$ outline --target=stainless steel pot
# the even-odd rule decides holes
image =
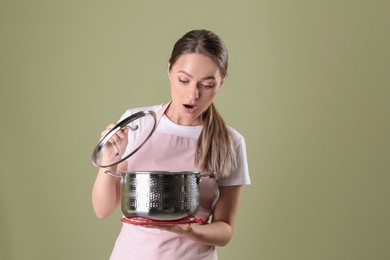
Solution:
[[[157,171],[131,172],[127,171],[116,173],[107,170],[106,173],[112,176],[121,178],[121,185],[122,191],[121,206],[123,214],[128,218],[135,217],[140,217],[149,218],[154,220],[171,221],[177,220],[197,213],[199,209],[200,191],[200,185],[201,177],[207,176],[214,177],[214,173],[204,173],[188,171]],[[92,157],[92,161],[94,165],[104,168],[116,165],[124,161],[140,149],[143,144],[148,140],[156,128],[157,122],[155,113],[152,111],[141,111],[122,120],[103,137],[95,148]],[[143,136],[144,139],[138,139],[137,146],[127,149],[127,144],[132,136],[138,137]],[[147,119],[150,123],[150,127],[145,128],[147,132],[141,134],[140,131],[142,125]],[[119,131],[128,132],[128,138],[123,138],[119,139],[117,134]]]
[[[201,177],[214,177],[214,173],[186,172],[164,172],[160,171],[152,172],[123,172],[117,173],[106,171],[106,173],[112,176],[121,178],[122,196],[121,206],[123,214],[128,218],[135,217],[144,217],[156,220],[172,221],[180,219],[197,213],[199,209],[199,188]]]

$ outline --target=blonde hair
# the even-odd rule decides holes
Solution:
[[[203,129],[197,142],[197,150],[195,158],[195,162],[202,171],[212,171],[216,173],[218,177],[226,177],[237,165],[235,149],[231,135],[223,119],[212,103],[207,110],[201,116],[201,121],[203,125]],[[181,55],[188,53],[199,53],[208,56],[218,65],[222,79],[227,75],[228,59],[228,51],[221,38],[213,32],[205,30],[194,30],[187,33],[178,40],[175,44],[169,62],[171,68]]]
[[[197,143],[197,153],[195,159],[196,164],[202,169],[206,171],[215,171],[218,177],[224,177],[229,175],[230,171],[236,167],[236,155],[232,138],[226,125],[223,119],[217,111],[213,103],[202,115],[202,120],[203,128]]]

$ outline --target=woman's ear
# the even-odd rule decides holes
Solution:
[[[224,79],[222,78],[219,85],[217,89],[217,92],[219,92],[222,88],[224,81]]]
[[[167,70],[168,77],[170,77],[170,66],[171,68],[170,63],[168,63]]]

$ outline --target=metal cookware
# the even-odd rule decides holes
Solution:
[[[127,172],[115,173],[107,171],[106,173],[115,177],[121,177],[122,193],[122,197],[121,206],[124,216],[128,218],[135,217],[144,217],[150,219],[165,221],[172,221],[195,215],[199,209],[199,185],[202,177],[213,177],[214,173],[184,172]]]
[[[126,171],[118,173],[107,171],[105,173],[112,176],[121,178],[122,197],[121,202],[122,213],[127,217],[143,217],[158,220],[172,221],[196,214],[199,209],[199,192],[201,177],[207,176],[214,177],[214,173],[204,173],[188,171],[179,172],[167,171],[130,172]],[[124,119],[120,122],[110,131],[104,136],[95,148],[92,157],[92,161],[94,165],[104,168],[116,165],[125,160],[140,149],[143,144],[150,138],[156,127],[156,116],[154,112],[150,111],[141,111],[130,116]],[[128,145],[134,138],[138,138],[138,146],[129,148]],[[117,132],[128,133],[128,138],[118,138]],[[141,134],[139,129],[146,129],[147,132]]]

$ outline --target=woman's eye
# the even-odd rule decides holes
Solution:
[[[186,80],[178,79],[180,83],[185,84],[186,84],[190,81]]]
[[[214,86],[214,84],[201,84],[201,87],[204,88],[208,89],[209,88],[213,88]]]

